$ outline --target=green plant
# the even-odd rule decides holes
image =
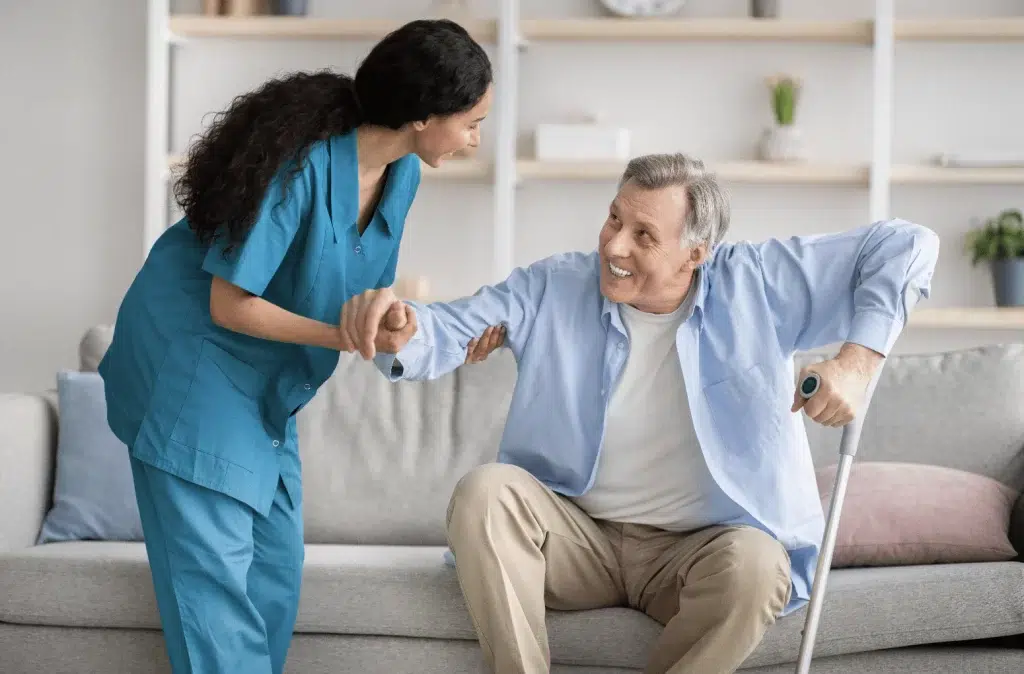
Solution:
[[[799,101],[802,84],[799,79],[786,75],[769,77],[767,81],[771,97],[771,105],[776,122],[780,125],[786,126],[794,124],[795,119],[796,107]]]
[[[1006,209],[994,217],[986,220],[984,224],[968,233],[966,237],[967,252],[971,255],[972,264],[976,265],[983,260],[1018,258],[1024,258],[1024,218],[1020,209]]]

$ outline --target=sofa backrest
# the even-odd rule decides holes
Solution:
[[[445,545],[444,523],[448,500],[458,480],[473,467],[495,460],[516,377],[515,361],[507,349],[501,349],[483,363],[465,366],[436,381],[389,383],[374,366],[358,357],[343,353],[337,370],[317,395],[299,414],[300,453],[303,461],[304,507],[307,541],[313,543]]]
[[[484,362],[463,367],[437,381],[388,383],[373,365],[354,355],[342,354],[337,371],[299,415],[300,450],[303,463],[305,528],[308,543],[443,545],[445,511],[455,483],[472,467],[495,460],[516,378],[516,365],[510,352],[503,348]],[[915,462],[947,466],[994,477],[1016,488],[1024,488],[1024,343],[966,349],[942,354],[891,356],[887,362],[866,419],[857,460]],[[822,468],[836,461],[841,430],[823,427],[804,418],[815,464]],[[91,331],[92,346],[83,351],[83,362],[99,362],[92,352],[108,335]],[[821,358],[802,354],[797,358],[796,367]]]
[[[404,544],[444,544],[444,519],[448,500],[457,480],[473,466],[495,460],[516,377],[514,360],[508,350],[500,350],[483,363],[463,367],[436,382],[388,384],[372,365],[344,353],[336,374],[300,416],[301,449],[304,465],[306,528],[310,542]],[[893,356],[887,360],[862,432],[858,460],[915,462],[942,465],[991,476],[1015,487],[1024,487],[1024,344],[975,348],[943,354]],[[841,430],[824,427],[804,418],[815,464],[822,468],[837,461]],[[796,366],[821,358],[802,353]]]

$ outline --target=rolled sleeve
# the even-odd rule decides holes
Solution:
[[[891,317],[875,311],[859,311],[854,315],[846,342],[858,344],[883,355],[888,355],[902,332],[905,321],[899,317]]]
[[[895,219],[840,233],[769,241],[755,247],[766,296],[781,347],[786,351],[805,351],[840,342],[854,342],[887,356],[899,336],[913,307],[920,298],[929,296],[931,280],[938,257],[938,237],[926,227]]]

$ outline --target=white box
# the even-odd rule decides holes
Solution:
[[[627,161],[630,157],[630,129],[587,123],[571,123],[567,124],[549,123],[537,124],[535,132],[535,156],[537,160],[570,161],[592,160]]]

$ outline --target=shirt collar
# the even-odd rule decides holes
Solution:
[[[688,320],[690,316],[696,314],[700,319],[703,315],[703,310],[708,288],[708,280],[705,265],[701,265],[696,270],[689,289],[683,302],[690,305],[684,312],[685,316],[684,321]],[[618,308],[618,304],[603,297],[602,318],[610,317],[613,325],[620,331],[624,331]]]
[[[358,217],[359,197],[357,135],[355,130],[331,138],[331,184],[330,188],[332,221],[336,232],[345,231],[354,226]],[[392,163],[384,175],[385,185],[378,208],[383,218],[388,236],[393,236],[402,224],[403,192],[414,163],[419,160],[413,155],[407,155]]]

